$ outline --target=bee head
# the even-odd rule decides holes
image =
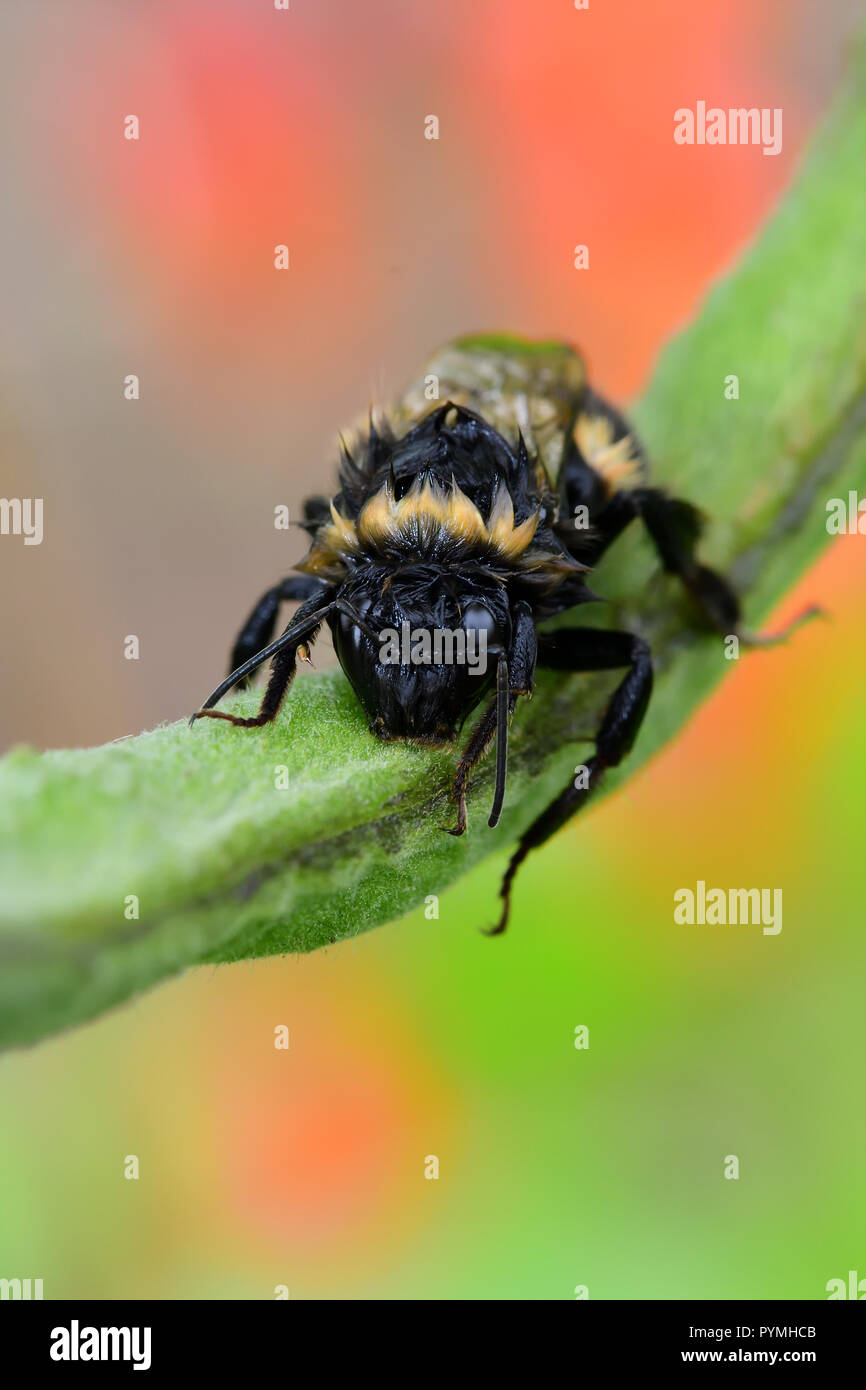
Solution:
[[[511,620],[503,587],[426,564],[357,576],[344,594],[361,623],[344,613],[335,614],[331,624],[337,656],[369,720],[371,731],[384,741],[407,740],[437,747],[451,742],[466,716],[491,685],[498,655],[508,647]]]

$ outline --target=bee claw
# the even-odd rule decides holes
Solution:
[[[446,833],[456,837],[462,836],[465,832],[467,828],[467,821],[465,800],[462,795],[458,795],[457,800],[457,821],[455,826],[450,828],[446,828]]]
[[[738,634],[744,645],[748,647],[769,647],[784,643],[795,630],[805,623],[817,618],[826,619],[829,615],[827,610],[817,605],[813,605],[806,608],[799,613],[783,627],[776,632],[755,634],[751,633],[742,633]]]
[[[497,936],[501,934],[505,931],[507,923],[502,919],[498,924],[492,927],[486,928],[479,928],[480,933],[486,936],[491,937]]]

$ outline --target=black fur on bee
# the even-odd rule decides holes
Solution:
[[[455,769],[456,836],[466,831],[466,787],[472,770],[496,739],[496,780],[489,825],[498,823],[505,793],[508,727],[518,699],[532,694],[536,664],[576,672],[624,669],[598,729],[585,787],[570,783],[523,834],[501,885],[502,913],[492,935],[505,929],[515,871],[533,848],[540,846],[581,807],[605,770],[617,766],[632,748],[651,695],[651,652],[643,639],[627,632],[575,627],[539,634],[538,623],[594,598],[586,583],[587,572],[634,518],[642,520],[665,570],[680,576],[708,623],[726,635],[738,631],[739,604],[728,582],[696,559],[701,520],[696,508],[648,484],[644,451],[624,416],[588,386],[582,386],[563,422],[558,475],[553,482],[518,430],[510,443],[480,412],[450,401],[433,409],[404,433],[371,420],[353,450],[344,446],[337,495],[330,501],[316,496],[305,503],[303,524],[312,542],[296,573],[266,592],[252,610],[233,647],[230,673],[193,717],[213,717],[248,728],[274,721],[301,659],[305,659],[323,621],[328,623],[340,663],[366,713],[371,732],[381,740],[403,739],[431,746],[452,743],[472,709],[486,702]],[[419,663],[382,659],[383,633],[402,630],[407,623],[411,632],[438,630],[484,637],[490,663],[482,676],[460,661]],[[269,658],[273,663],[258,715],[244,718],[212,708]],[[271,640],[281,602],[302,601],[280,638]],[[578,507],[587,507],[591,528],[574,527]]]

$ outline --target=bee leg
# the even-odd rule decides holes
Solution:
[[[539,663],[549,668],[577,672],[630,668],[610,699],[595,739],[596,753],[586,762],[584,778],[571,780],[560,794],[536,819],[524,833],[511,858],[500,888],[503,905],[499,921],[487,934],[498,935],[505,930],[509,918],[511,893],[515,875],[530,851],[540,846],[583,806],[605,769],[617,766],[631,749],[645,714],[652,688],[653,673],[649,648],[642,639],[629,633],[596,629],[561,629],[539,638]]]
[[[457,802],[457,819],[455,825],[447,830],[452,836],[462,836],[467,828],[466,802],[465,798],[468,779],[472,770],[486,752],[496,728],[497,706],[495,701],[488,705],[473,732],[457,765],[452,790],[452,798]],[[512,711],[517,698],[512,699],[509,693],[509,715]]]
[[[785,629],[772,635],[756,636],[740,630],[740,603],[728,580],[699,561],[695,553],[703,528],[703,516],[693,505],[646,484],[646,453],[630,422],[612,404],[589,387],[568,443],[559,478],[562,518],[555,529],[561,541],[577,561],[593,566],[636,516],[642,520],[665,570],[678,576],[710,624],[724,636],[735,635],[747,646],[781,641],[800,623],[820,611],[813,608],[804,611]],[[578,528],[576,518],[583,512],[586,525]]]
[[[670,497],[660,490],[647,488],[638,490],[634,494],[637,509],[665,570],[678,576],[699,606],[710,624],[723,634],[729,634],[737,631],[741,616],[739,599],[725,578],[698,561],[695,550],[703,529],[703,519],[698,509],[683,500]]]
[[[780,632],[763,636],[746,633],[740,628],[741,614],[739,599],[728,581],[720,574],[699,562],[695,551],[703,529],[703,519],[698,509],[686,501],[669,496],[660,489],[641,487],[615,494],[598,518],[597,527],[601,543],[600,554],[619,535],[628,521],[637,516],[641,518],[666,572],[675,574],[687,589],[711,626],[724,636],[735,635],[746,645],[767,645],[783,640],[805,620],[817,615],[819,608],[809,608],[798,615]]]
[[[266,591],[258,601],[247,618],[233,646],[229,668],[230,673],[268,645],[272,637],[280,604],[285,601],[300,601],[309,599],[324,591],[320,581],[300,575],[290,575],[279,584]],[[247,678],[237,683],[240,689],[247,685]]]
[[[821,610],[815,606],[805,609],[780,631],[772,634],[759,635],[743,632],[739,625],[741,616],[739,600],[727,580],[715,571],[699,563],[694,552],[702,529],[702,516],[691,504],[668,496],[662,491],[647,488],[637,490],[636,497],[640,514],[665,569],[677,575],[692,595],[711,624],[724,636],[735,635],[746,645],[770,645],[782,641],[803,622],[819,614]]]
[[[504,655],[507,683],[507,698],[501,689],[487,707],[478,722],[456,767],[452,795],[457,804],[457,822],[447,833],[457,836],[462,835],[467,828],[466,805],[466,788],[471,772],[487,751],[495,732],[500,741],[498,763],[497,788],[489,824],[496,825],[504,791],[505,745],[508,724],[520,695],[530,695],[533,689],[537,636],[530,606],[521,599],[512,608],[512,638],[510,648]]]
[[[203,707],[192,716],[190,724],[200,717],[221,719],[240,727],[258,727],[273,721],[296,672],[298,652],[306,650],[315,639],[324,618],[334,607],[334,601],[326,602],[329,594],[320,591],[303,604],[280,638],[251,657],[227,677],[208,698]],[[213,708],[220,698],[261,664],[270,654],[273,658],[270,677],[266,687],[258,714],[253,717],[243,718]]]
[[[330,502],[327,497],[320,495],[315,495],[306,499],[303,504],[304,521],[299,524],[312,536],[319,525],[328,520],[330,515]]]

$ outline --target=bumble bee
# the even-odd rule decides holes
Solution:
[[[489,826],[497,825],[505,797],[508,727],[518,701],[532,694],[536,664],[572,672],[624,670],[602,718],[581,786],[573,779],[524,833],[509,863],[501,888],[502,910],[492,935],[506,928],[513,880],[520,863],[579,809],[606,769],[618,766],[633,746],[650,698],[653,676],[650,647],[635,633],[576,626],[539,633],[538,624],[595,598],[587,585],[587,573],[633,519],[642,521],[665,570],[678,576],[711,626],[726,635],[739,631],[739,603],[729,583],[695,557],[702,522],[697,508],[649,484],[645,451],[625,417],[590,386],[580,354],[561,342],[534,343],[505,334],[458,339],[434,357],[422,375],[378,426],[371,415],[352,447],[343,445],[338,492],[331,501],[317,495],[305,502],[303,525],[311,539],[309,552],[293,574],[263,594],[236,639],[229,674],[190,721],[206,716],[251,729],[272,722],[323,621],[331,630],[337,656],[377,738],[439,746],[452,743],[473,708],[485,704],[457,763],[452,790],[457,815],[450,833],[461,836],[467,828],[466,793],[470,773],[496,739],[496,777]],[[384,653],[384,634],[403,630],[427,635],[434,630],[480,639],[491,661],[483,675],[464,660],[396,660]],[[271,672],[257,716],[243,718],[212,707],[270,658]],[[281,602],[302,602],[282,636],[271,640]],[[590,519],[590,525],[575,525],[579,511]]]

